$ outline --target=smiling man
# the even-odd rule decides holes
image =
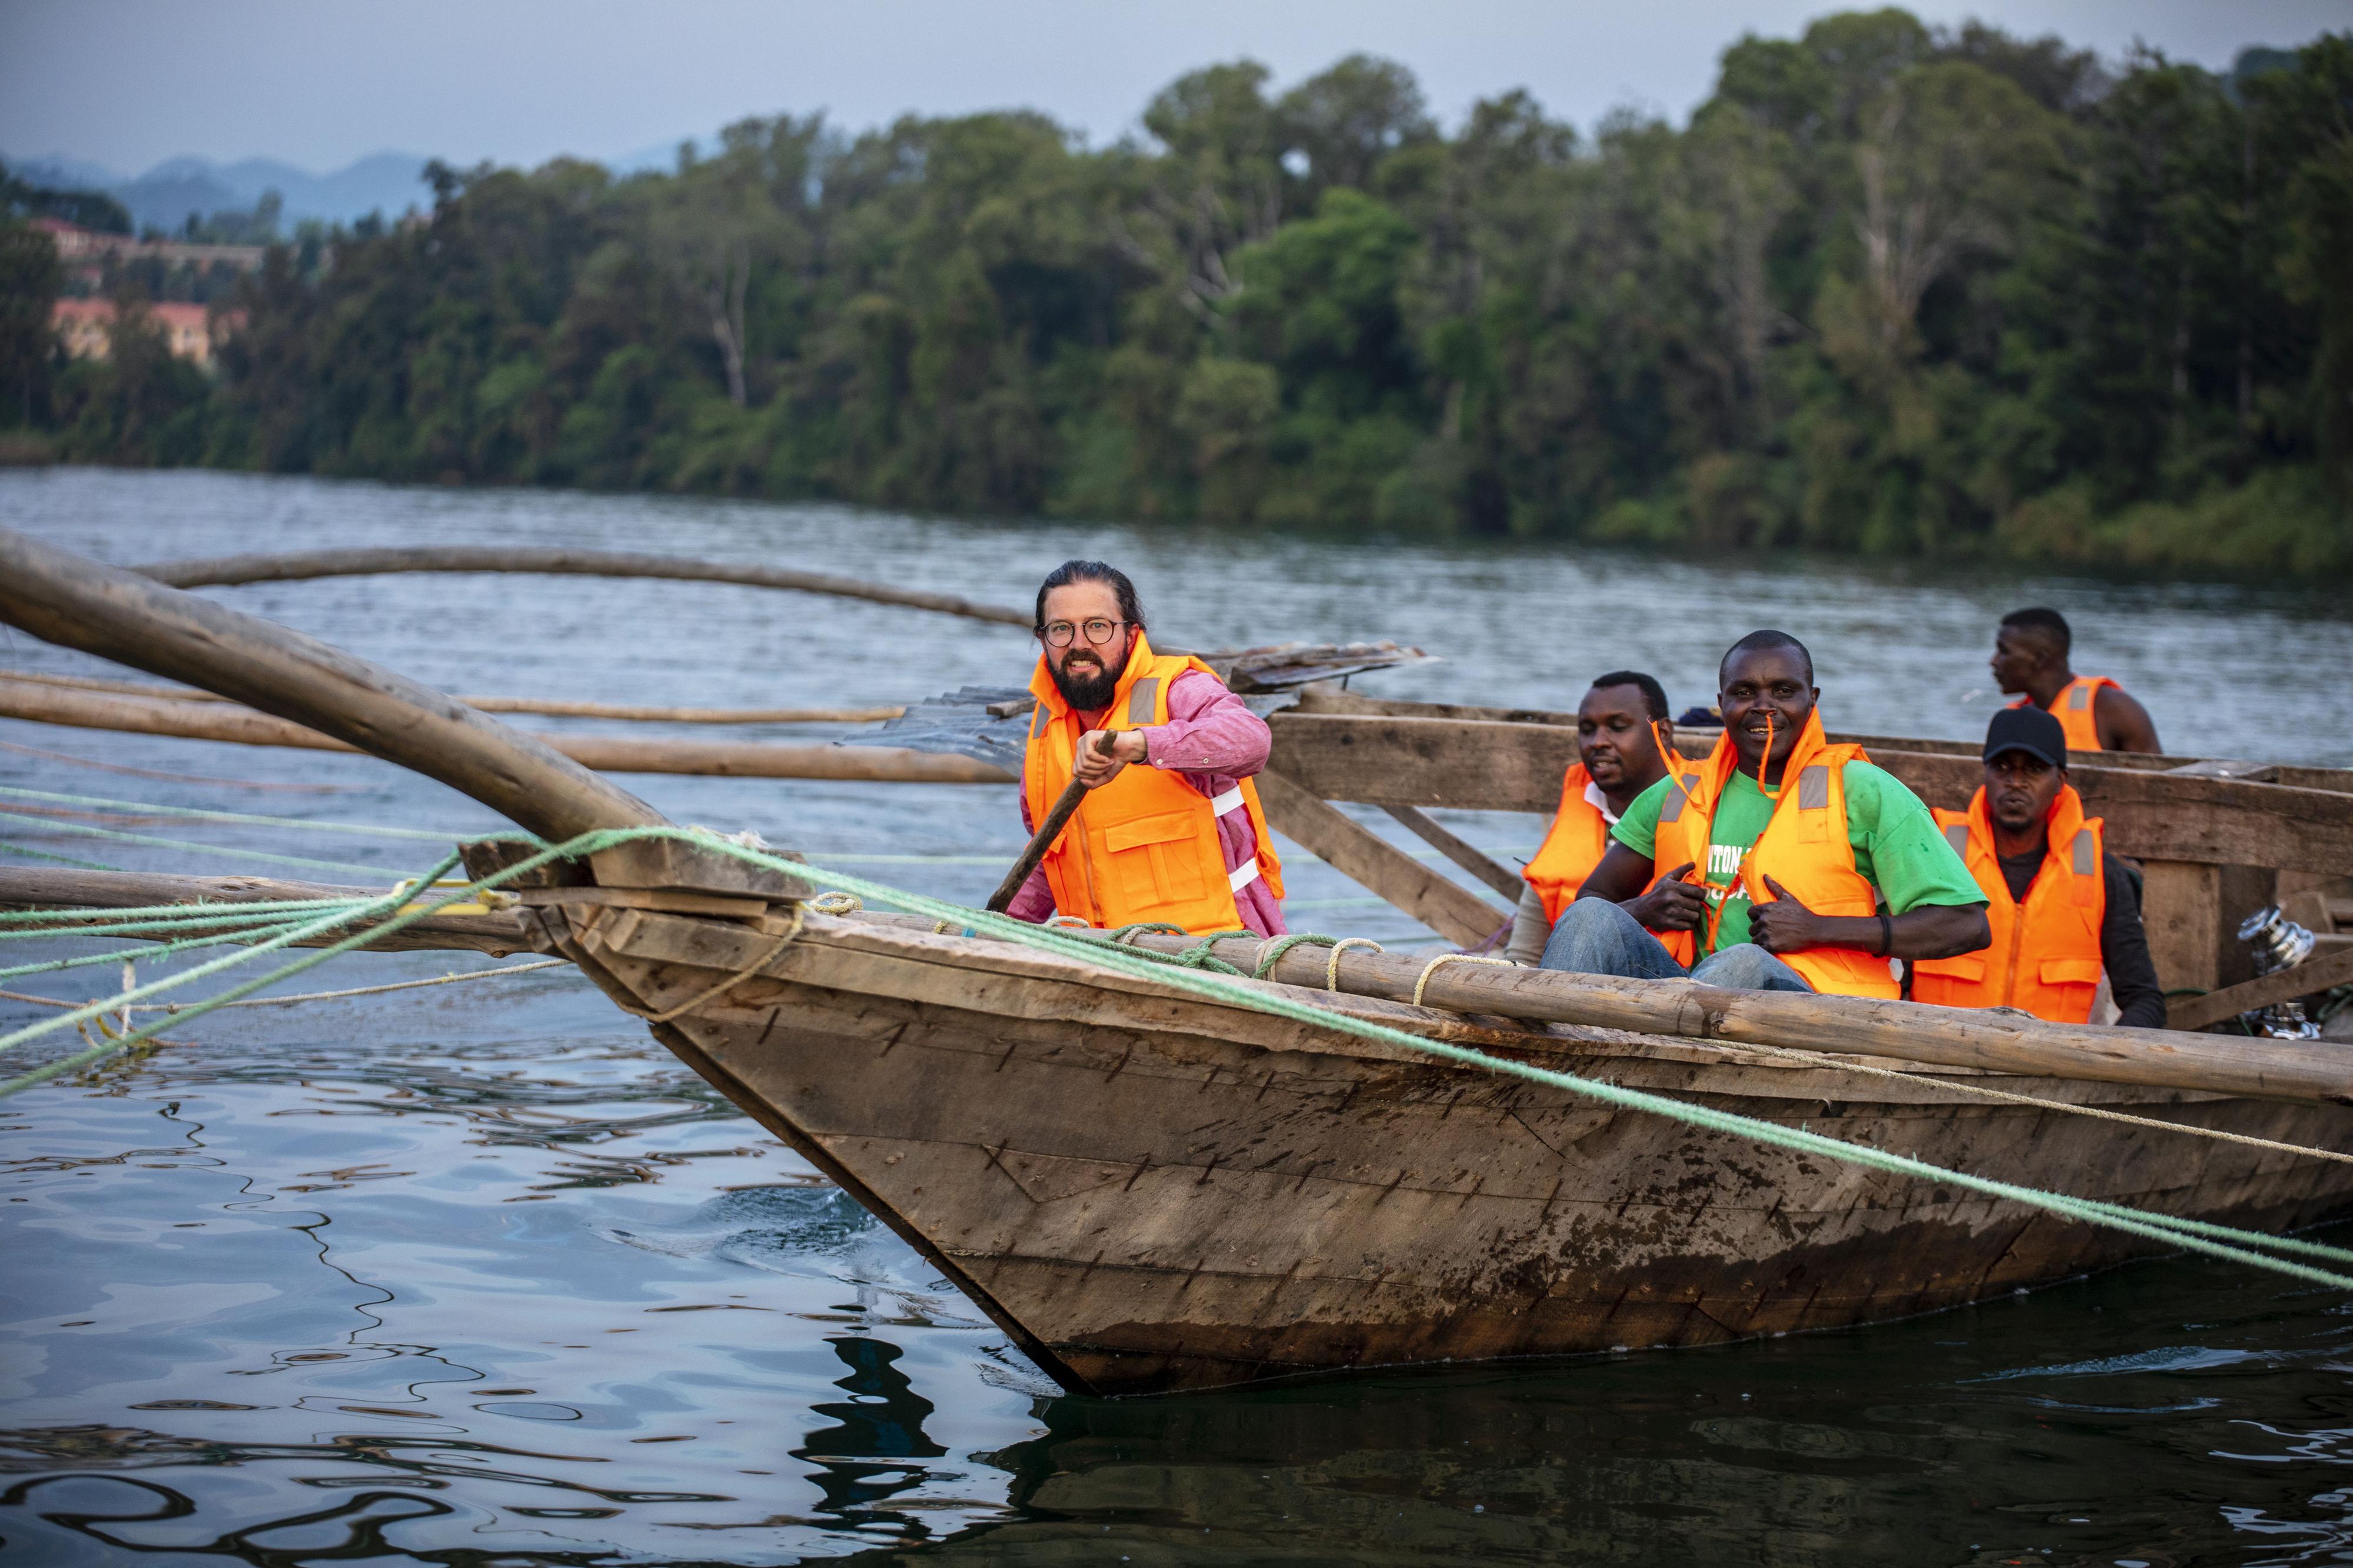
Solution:
[[[1577,722],[1579,761],[1565,770],[1559,803],[1543,843],[1523,870],[1525,883],[1506,954],[1516,963],[1537,964],[1553,928],[1609,844],[1609,831],[1639,795],[1666,777],[1675,758],[1667,698],[1658,679],[1645,673],[1620,669],[1598,677],[1578,705]],[[1690,960],[1688,931],[1666,933],[1662,939],[1683,962]]]
[[[1977,952],[1989,941],[1986,899],[1921,800],[1862,756],[1861,747],[1826,743],[1810,654],[1793,637],[1769,629],[1750,634],[1729,649],[1719,668],[1719,704],[1726,727],[1713,753],[1694,775],[1664,778],[1634,801],[1612,830],[1613,841],[1555,928],[1542,960],[1546,969],[1648,978],[1690,977],[1714,985],[1896,998],[1901,993],[1889,959],[1916,960]],[[1689,931],[1699,961],[1687,970],[1651,931]]]
[[[1992,940],[1983,952],[1921,962],[1916,970],[1914,1000],[1952,1006],[2012,1006],[2057,1023],[2091,1021],[2102,973],[2105,972],[2123,1026],[2161,1028],[2168,1014],[2142,926],[2137,887],[2125,864],[2105,851],[2103,819],[2087,816],[2066,773],[2067,739],[2059,719],[2037,708],[2012,708],[1994,715],[1982,752],[1984,781],[1965,812],[1934,814],[1988,900]]]
[[[1156,654],[1149,644],[1135,588],[1125,574],[1101,562],[1070,561],[1050,573],[1038,593],[1035,630],[1041,654],[1029,687],[1035,698],[1023,767],[1021,801],[1026,828],[1043,821],[1074,773],[1089,791],[1057,842],[1008,907],[1009,915],[1039,924],[1060,913],[1106,930],[1135,922],[1165,922],[1196,933],[1246,928],[1266,937],[1282,933],[1281,869],[1251,777],[1263,768],[1271,748],[1270,729],[1198,658]]]

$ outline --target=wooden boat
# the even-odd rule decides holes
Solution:
[[[1065,1387],[1106,1394],[1180,1390],[1340,1368],[1692,1344],[1888,1320],[2052,1281],[2153,1250],[2153,1243],[1968,1191],[1832,1163],[1203,996],[1176,984],[899,916],[809,910],[809,882],[667,840],[622,846],[523,889],[517,910],[437,921],[450,945],[560,952],[770,1131],[824,1170],[931,1261]],[[2353,1066],[2325,1044],[2042,1024],[2016,1015],[1641,983],[1294,947],[1264,983],[1342,1015],[2011,1182],[2274,1233],[2353,1208],[2353,1163],[2150,1126],[2343,1148]],[[17,536],[0,533],[0,617],[40,637],[197,685],[451,784],[549,840],[660,819],[610,782],[456,701],[306,637]],[[1282,715],[1267,805],[1285,831],[1398,900],[1443,899],[1404,876],[1435,877],[1327,804],[1548,809],[1575,738],[1548,715],[1368,708],[1347,693],[1323,693]],[[2077,774],[2117,844],[2219,889],[2237,869],[2324,878],[2353,874],[2353,795],[2336,779],[2282,782],[2106,763]],[[0,876],[0,900],[17,908],[153,901],[155,880],[47,871]],[[1882,765],[1947,793],[1972,765],[1946,751],[1873,745]],[[280,896],[272,884],[206,882],[228,900]],[[2280,984],[2319,990],[2341,952]],[[1260,944],[1229,939],[1219,952],[1247,969]],[[2259,980],[2216,1002],[2256,1006]]]

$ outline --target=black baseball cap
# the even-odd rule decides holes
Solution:
[[[1992,717],[1981,755],[1987,762],[2011,749],[2024,752],[2056,768],[2067,766],[2067,750],[2063,728],[2058,720],[2040,707],[2029,706],[2002,709]]]

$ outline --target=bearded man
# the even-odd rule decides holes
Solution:
[[[1199,658],[1155,653],[1134,587],[1127,575],[1102,562],[1073,560],[1055,569],[1039,588],[1034,631],[1041,653],[1029,687],[1035,698],[1021,773],[1024,826],[1034,832],[1074,775],[1088,791],[1066,827],[1007,910],[1031,924],[1072,916],[1099,930],[1155,921],[1198,933],[1245,929],[1265,937],[1282,933],[1281,869],[1251,778],[1264,767],[1271,747],[1271,731]]]

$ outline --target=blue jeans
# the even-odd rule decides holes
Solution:
[[[1812,992],[1810,984],[1786,963],[1754,943],[1738,943],[1705,957],[1688,972],[1670,955],[1662,944],[1619,905],[1598,898],[1572,900],[1554,926],[1540,963],[1542,968],[1562,972],[1648,979],[1683,978],[1727,989]]]

